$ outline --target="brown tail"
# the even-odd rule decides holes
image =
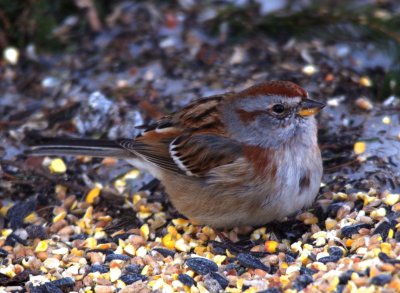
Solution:
[[[110,140],[85,139],[65,138],[41,138],[38,143],[30,148],[26,153],[29,155],[39,156],[44,155],[81,155],[97,157],[112,157],[123,158],[132,157],[132,154],[119,145],[118,142]]]

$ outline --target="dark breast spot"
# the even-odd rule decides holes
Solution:
[[[306,171],[300,179],[299,182],[299,195],[301,195],[305,190],[305,189],[309,188],[311,179],[311,175],[309,170]]]

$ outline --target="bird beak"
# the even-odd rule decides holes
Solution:
[[[298,112],[299,115],[303,117],[305,117],[317,114],[320,110],[326,106],[326,104],[309,99],[307,99],[303,101],[302,102],[300,106],[301,106]]]

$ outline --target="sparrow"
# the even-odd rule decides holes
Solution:
[[[289,81],[268,81],[253,86],[239,92],[230,92],[196,100],[178,111],[164,117],[150,126],[140,135],[134,138],[126,138],[111,140],[53,138],[31,148],[31,155],[83,155],[97,157],[114,157],[123,159],[138,168],[149,172],[161,181],[172,203],[180,213],[197,223],[219,228],[230,228],[240,226],[259,226],[275,220],[280,220],[312,204],[318,194],[323,170],[320,150],[317,141],[317,125],[315,116],[326,104],[311,99],[303,88]]]

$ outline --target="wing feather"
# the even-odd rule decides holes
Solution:
[[[216,167],[226,164],[232,163],[236,159],[243,154],[241,146],[236,142],[226,137],[226,130],[225,126],[220,119],[220,104],[224,97],[223,95],[215,96],[196,101],[188,105],[181,110],[165,117],[148,127],[143,134],[135,139],[122,139],[117,141],[120,146],[129,151],[158,166],[163,169],[188,176],[206,176],[209,171]]]
[[[188,175],[195,176],[205,176],[213,169],[220,166],[233,163],[235,160],[243,156],[243,151],[240,144],[228,138],[219,136],[212,134],[198,134],[200,135],[186,136],[180,136],[171,143],[169,148],[171,156],[176,164]]]

